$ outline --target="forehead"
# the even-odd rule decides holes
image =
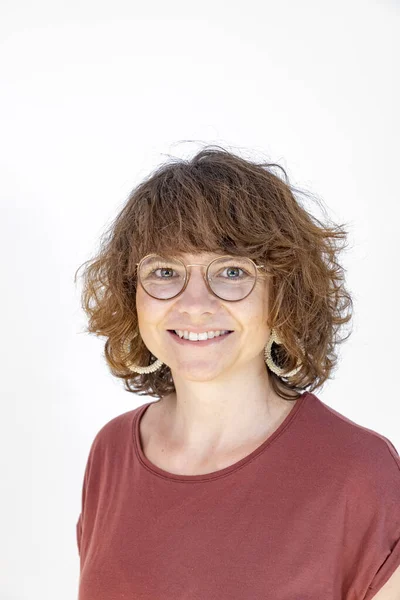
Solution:
[[[220,252],[209,252],[189,253],[175,252],[174,255],[182,260],[187,263],[195,262],[204,263],[210,262],[212,260],[221,256],[229,256],[230,254],[221,250]]]

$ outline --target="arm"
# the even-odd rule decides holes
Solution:
[[[400,600],[400,565],[394,572],[389,579],[381,588],[375,596],[373,596],[373,600]]]

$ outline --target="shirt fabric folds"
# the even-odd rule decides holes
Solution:
[[[276,431],[248,456],[221,470],[201,475],[179,475],[170,473],[151,463],[143,453],[139,433],[139,421],[151,402],[113,418],[101,428],[92,442],[84,474],[81,511],[76,527],[78,549],[80,557],[79,600],[371,600],[400,564],[400,457],[394,445],[385,437],[352,421],[330,407],[310,392],[304,392]]]

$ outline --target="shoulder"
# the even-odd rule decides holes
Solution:
[[[400,456],[392,441],[377,431],[362,426],[322,402],[314,396],[310,396],[310,402],[304,418],[304,425],[308,423],[307,434],[314,441],[310,445],[314,452],[318,480],[326,488],[330,483],[334,492],[334,506],[338,516],[337,525],[342,541],[341,549],[347,587],[347,597],[369,600],[375,597],[390,600],[400,597],[392,594],[394,589],[399,590],[397,569],[400,564]],[[393,574],[393,578],[384,591],[383,586]],[[382,587],[382,597],[378,593]]]
[[[352,447],[355,451],[358,447],[362,452],[365,457],[364,451],[368,450],[366,458],[375,452],[389,454],[398,465],[399,455],[397,449],[391,441],[381,433],[355,422],[319,399],[316,395],[309,393],[309,397],[307,401],[309,405],[308,418],[314,420],[314,426],[318,426],[316,433],[320,430],[329,442],[334,441],[343,443],[348,451]]]
[[[136,416],[148,403],[145,403],[133,409],[115,416],[103,424],[97,431],[93,439],[90,450],[90,455],[98,453],[102,450],[116,448],[114,447],[122,442],[125,446],[132,433],[133,422]]]
[[[307,420],[311,430],[310,435],[313,439],[313,450],[316,444],[329,465],[345,468],[356,479],[359,486],[368,485],[376,488],[377,493],[382,490],[389,477],[400,495],[400,457],[398,451],[393,442],[379,432],[360,425],[326,404],[311,393],[309,397],[309,409],[307,413]]]

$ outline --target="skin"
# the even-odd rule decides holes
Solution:
[[[203,277],[206,268],[195,266],[189,268],[190,279],[184,293],[170,300],[159,300],[151,297],[138,285],[136,299],[140,333],[145,344],[152,353],[170,367],[176,391],[151,405],[145,414],[153,429],[157,429],[157,443],[166,447],[170,457],[176,457],[175,464],[206,465],[210,456],[229,457],[238,456],[238,452],[260,445],[280,424],[295,405],[296,401],[287,402],[273,392],[264,360],[263,351],[270,335],[270,329],[267,325],[268,309],[268,278],[259,278],[251,294],[239,302],[224,301],[215,296],[208,290]],[[218,344],[202,347],[176,344],[167,329],[185,329],[190,326],[204,330],[235,330],[225,340]],[[218,255],[210,253],[181,255],[185,264],[209,262]]]

